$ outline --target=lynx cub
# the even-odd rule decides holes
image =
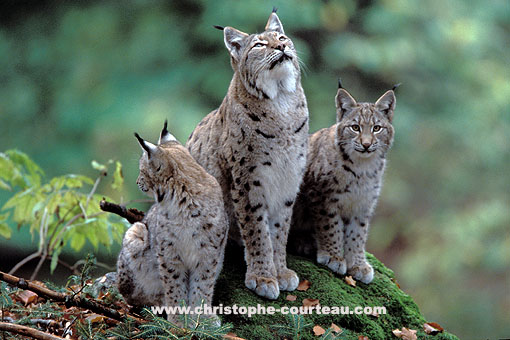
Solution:
[[[271,299],[277,299],[280,290],[294,290],[300,282],[295,272],[287,268],[286,257],[286,246],[292,211],[305,168],[308,138],[308,112],[306,100],[301,85],[298,58],[292,42],[285,34],[277,14],[273,11],[262,34],[247,34],[230,27],[224,28],[224,42],[230,54],[234,74],[226,96],[218,109],[211,112],[201,121],[188,140],[187,147],[198,162],[211,174],[218,179],[223,191],[232,231],[240,231],[245,248],[245,258],[247,265],[245,285],[259,295]]]
[[[157,305],[178,306],[182,299],[189,306],[199,306],[203,298],[208,305],[212,305],[212,298],[215,283],[221,269],[228,231],[228,227],[221,190],[217,181],[210,175],[194,160],[186,149],[166,130],[166,122],[158,145],[151,144],[135,134],[144,152],[140,160],[140,173],[136,183],[142,191],[154,196],[156,202],[147,213],[143,223],[135,223],[126,233],[118,262],[118,282],[119,290],[126,298],[129,303],[137,305]],[[178,323],[176,315],[168,315],[169,319]]]
[[[356,279],[366,283],[371,283],[374,274],[373,269],[365,259],[365,245],[368,234],[369,222],[372,215],[380,192],[385,164],[385,156],[393,141],[394,130],[391,123],[396,102],[393,90],[388,91],[374,103],[357,103],[353,97],[340,86],[336,97],[337,123],[329,128],[323,129],[310,136],[310,149],[307,162],[307,167],[300,194],[294,210],[293,223],[293,233],[313,229],[317,248],[317,262],[326,265],[335,272],[342,274],[347,272]]]

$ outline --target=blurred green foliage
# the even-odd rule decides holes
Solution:
[[[95,192],[103,177],[107,177],[108,167],[92,161],[93,167],[100,172],[96,181],[84,175],[66,175],[54,177],[46,183],[42,181],[44,174],[40,167],[36,164],[25,154],[16,150],[10,150],[4,153],[0,153],[0,187],[12,192],[12,196],[2,207],[0,211],[0,236],[9,239],[12,233],[11,225],[17,225],[19,230],[28,226],[31,236],[37,235],[39,243],[36,253],[29,255],[24,259],[39,259],[39,263],[32,275],[31,279],[35,279],[44,261],[51,259],[50,268],[52,274],[59,262],[59,256],[66,245],[76,252],[81,251],[88,240],[97,252],[100,244],[109,249],[114,242],[121,245],[126,224],[110,214],[101,211],[99,203],[105,197]],[[121,163],[116,162],[111,187],[116,190],[122,189],[123,180]],[[13,273],[27,262],[22,260],[12,268]]]
[[[510,265],[510,149],[508,145],[510,125],[510,87],[508,65],[510,46],[510,6],[507,0],[432,0],[242,1],[226,0],[128,1],[77,2],[44,1],[36,9],[12,7],[2,11],[0,29],[0,150],[18,148],[26,152],[52,176],[73,173],[90,174],[90,160],[118,159],[126,166],[127,198],[141,197],[134,183],[140,151],[131,133],[135,130],[155,141],[165,117],[169,119],[171,130],[183,143],[200,119],[219,105],[226,92],[232,73],[221,33],[210,26],[229,25],[250,33],[262,30],[272,6],[276,5],[287,34],[292,38],[305,65],[303,83],[309,104],[312,132],[334,123],[334,98],[338,76],[357,100],[373,101],[396,82],[404,83],[398,90],[395,120],[396,136],[387,171],[386,181],[374,221],[368,248],[395,270],[404,289],[414,297],[426,316],[463,338],[509,337],[510,279],[508,272]]]

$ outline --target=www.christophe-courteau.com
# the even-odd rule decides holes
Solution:
[[[168,314],[209,315],[213,314],[228,315],[246,315],[250,317],[254,315],[295,314],[349,315],[350,314],[382,315],[386,314],[386,307],[380,306],[358,306],[354,307],[344,306],[333,306],[331,307],[318,305],[312,306],[301,306],[285,307],[264,306],[260,305],[254,306],[240,306],[236,305],[228,306],[224,306],[221,304],[218,306],[212,306],[204,305],[195,307],[183,306],[151,306],[152,312],[156,315],[160,315],[164,313]]]

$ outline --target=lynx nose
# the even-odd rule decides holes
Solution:
[[[362,146],[366,149],[364,150],[368,150],[371,145],[371,143],[367,141],[363,142],[362,141]]]
[[[285,45],[283,44],[279,44],[274,48],[283,52],[285,48]]]

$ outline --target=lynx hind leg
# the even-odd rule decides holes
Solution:
[[[347,267],[343,252],[343,243],[344,235],[342,222],[335,218],[318,218],[316,226],[317,258],[317,262],[326,266],[334,272],[342,275],[346,273]]]
[[[125,298],[129,304],[139,306],[157,304],[161,299],[161,293],[162,289],[157,272],[157,264],[149,246],[147,227],[143,223],[137,222],[128,229],[123,240],[123,245],[117,263],[117,284],[119,291]]]
[[[368,234],[368,222],[360,223],[357,221],[352,221],[346,226],[344,247],[346,262],[347,260],[347,273],[357,280],[367,284],[373,280],[374,276],[374,271],[371,265],[367,262],[365,254],[365,246]]]

